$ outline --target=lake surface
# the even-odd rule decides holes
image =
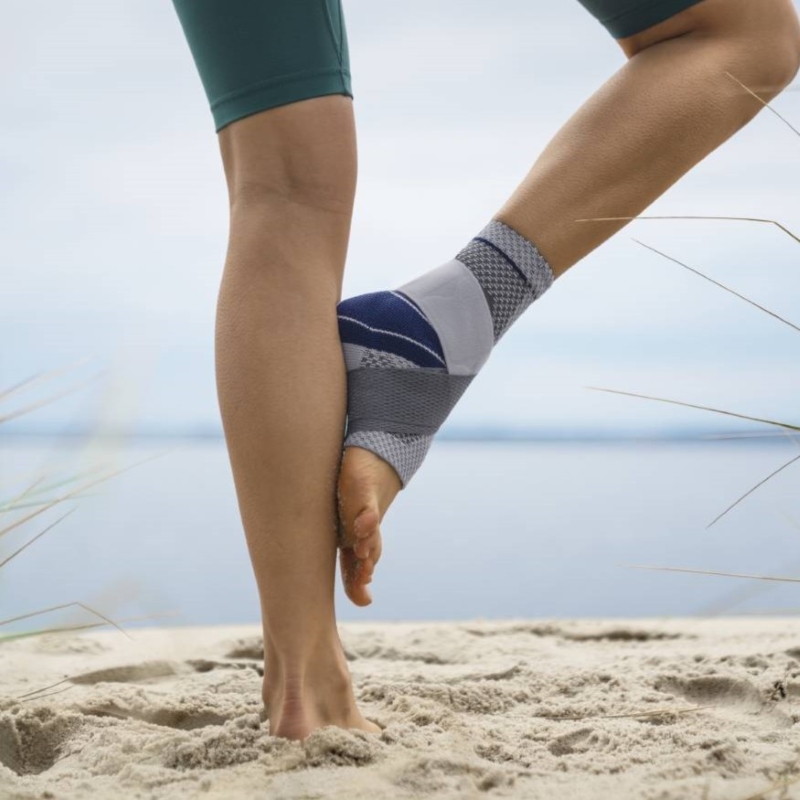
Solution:
[[[738,497],[799,452],[794,441],[774,439],[760,442],[712,441],[693,443],[514,443],[435,442],[426,463],[384,520],[384,551],[372,585],[374,604],[362,610],[349,603],[337,578],[337,611],[340,620],[442,620],[778,612],[800,607],[800,585],[630,568],[635,564],[786,576],[800,574],[800,463],[785,470],[709,529],[705,526]],[[143,441],[111,449],[80,449],[77,442],[7,437],[0,439],[0,496],[5,498],[48,463],[54,476],[64,477],[102,462],[118,468],[161,454],[97,487],[92,494],[59,506],[0,539],[5,556],[71,507],[75,512],[0,571],[0,618],[78,600],[118,619],[147,616],[152,624],[208,624],[258,621],[257,597],[242,533],[224,443],[220,440]],[[88,620],[84,611],[38,618],[36,626]],[[1,522],[9,523],[29,509],[2,515]]]

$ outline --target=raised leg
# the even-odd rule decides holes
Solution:
[[[724,73],[728,71],[768,102],[792,81],[800,63],[800,25],[791,0],[706,0],[636,35],[618,42],[629,59],[561,128],[536,161],[525,179],[495,217],[532,242],[546,259],[556,278],[624,226],[625,222],[575,222],[592,217],[632,217],[640,213],[691,168],[751,120],[764,106]],[[342,558],[358,566],[346,571],[352,577],[345,586],[349,598],[359,606],[372,602],[367,587],[381,554],[380,522],[402,484],[391,465],[369,450],[354,446],[346,448],[340,480],[345,541]]]
[[[575,223],[579,218],[638,215],[688,171],[756,116],[764,106],[724,73],[729,72],[769,102],[793,80],[800,64],[800,26],[791,0],[706,0],[663,22],[618,43],[630,59],[566,123],[545,148],[518,189],[496,216],[533,241],[559,276],[620,229],[626,222]]]

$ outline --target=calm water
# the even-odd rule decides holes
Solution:
[[[800,586],[634,569],[623,565],[641,564],[778,575],[800,575],[800,464],[781,473],[710,529],[705,526],[736,498],[798,452],[792,441],[766,443],[706,442],[691,444],[577,444],[436,442],[422,471],[398,500],[384,522],[384,553],[372,585],[375,602],[365,610],[351,605],[337,584],[339,619],[447,619],[576,616],[683,615],[722,610],[733,614],[800,608]],[[113,479],[71,505],[75,512],[0,572],[0,617],[79,600],[117,618],[173,613],[168,624],[251,622],[258,619],[257,601],[222,441],[145,442],[116,451],[111,463],[120,468],[156,453],[166,453]],[[12,476],[26,476],[49,462],[59,477],[96,464],[100,451],[55,450],[44,440],[0,439],[0,498],[13,494]],[[59,515],[51,512],[1,540],[5,555]],[[70,623],[86,617],[71,613]],[[50,616],[42,624],[65,620]]]

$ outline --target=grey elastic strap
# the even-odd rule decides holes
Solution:
[[[498,220],[493,220],[477,235],[481,238],[485,239],[505,253],[526,277],[536,298],[540,297],[554,282],[554,275],[549,264],[538,250],[534,243],[522,236],[510,227]]]
[[[435,434],[470,383],[475,376],[453,375],[421,369],[362,369],[347,372],[349,403],[347,429],[348,434],[356,431],[373,430],[413,434]]]

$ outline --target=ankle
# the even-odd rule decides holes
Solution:
[[[272,696],[280,695],[281,699],[296,698],[304,698],[307,694],[340,696],[352,693],[351,677],[338,635],[335,642],[324,645],[302,655],[273,652],[265,653],[264,693]]]
[[[351,719],[358,711],[349,676],[333,671],[319,677],[307,671],[303,677],[290,676],[273,684],[265,676],[262,692],[262,697],[267,715],[273,725],[279,726],[277,735],[284,735],[291,729],[303,729],[307,726],[317,727],[330,724],[341,724]]]

